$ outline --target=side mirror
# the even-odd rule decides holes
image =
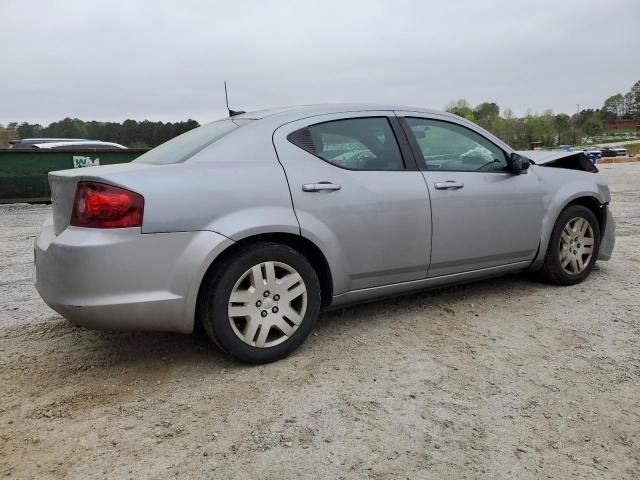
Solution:
[[[509,168],[512,173],[516,174],[520,174],[526,172],[530,165],[530,162],[528,158],[516,153],[512,153],[510,157]]]

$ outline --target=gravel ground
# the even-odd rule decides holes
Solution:
[[[546,285],[522,274],[355,307],[323,315],[316,331],[291,358],[267,366],[248,366],[231,361],[216,351],[202,336],[97,332],[74,327],[45,306],[31,286],[32,243],[49,206],[0,206],[0,474],[10,478],[334,478],[555,478],[640,478],[640,163],[602,166],[610,177],[619,240],[612,261],[598,264],[590,278],[579,286],[560,288]]]

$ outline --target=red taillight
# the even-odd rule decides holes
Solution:
[[[138,227],[142,226],[144,199],[140,194],[111,185],[88,181],[80,181],[77,186],[70,223],[72,226],[92,228],[115,228]]]

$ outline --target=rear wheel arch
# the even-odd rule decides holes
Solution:
[[[276,243],[288,246],[302,254],[309,262],[316,272],[320,284],[321,294],[321,303],[322,307],[328,306],[331,302],[333,291],[333,279],[329,264],[325,256],[319,248],[313,242],[302,236],[289,233],[275,232],[254,235],[244,238],[231,245],[220,254],[214,260],[208,268],[200,283],[198,294],[199,298],[206,280],[216,268],[238,252],[251,246],[259,243],[268,242]],[[198,315],[196,311],[196,323],[198,320]]]

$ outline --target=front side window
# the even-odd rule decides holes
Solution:
[[[395,136],[387,119],[382,117],[371,117],[330,121],[309,126],[291,133],[288,137],[289,141],[318,157],[339,167],[357,170],[399,170],[404,168],[402,157]]]
[[[477,133],[459,125],[443,121],[415,118],[406,118],[407,123],[416,140],[428,170],[463,171],[506,171],[508,167],[507,159],[504,151]]]

